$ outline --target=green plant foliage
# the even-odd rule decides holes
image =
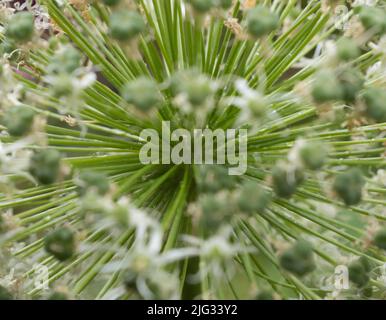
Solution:
[[[13,0],[0,2],[0,299],[249,299],[253,300],[386,299],[385,265],[386,191],[386,6],[383,0],[367,2],[316,0],[130,0],[38,0],[21,12]],[[213,133],[214,153],[198,161],[164,161],[184,143],[193,150],[196,140],[171,138],[178,128],[185,139],[198,131],[203,143],[191,152],[194,159],[210,140],[203,131]],[[149,143],[145,130],[158,137],[153,144],[160,161],[141,161],[141,152]],[[47,270],[49,290],[45,291],[34,285],[35,264]],[[246,156],[245,169],[241,175],[230,175],[235,164]],[[337,275],[347,278],[348,288],[336,288]],[[222,151],[230,151],[233,145],[236,151],[221,163]],[[14,267],[14,283],[4,281]],[[343,16],[337,13],[339,5],[347,6]],[[171,142],[171,149],[164,148],[165,141]]]

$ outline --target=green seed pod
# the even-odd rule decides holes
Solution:
[[[311,272],[316,268],[313,255],[313,249],[310,243],[303,240],[299,240],[292,248],[283,253],[280,259],[280,264],[283,268],[292,273],[296,275],[301,277]]]
[[[225,10],[231,8],[233,4],[233,0],[218,0],[219,4],[220,7]]]
[[[349,104],[355,102],[357,97],[359,93],[363,88],[365,82],[363,77],[362,74],[355,70],[346,70],[340,74],[338,78],[340,83],[341,88],[343,93],[342,97],[345,102]]]
[[[302,161],[306,168],[310,169],[311,170],[319,170],[323,167],[326,162],[327,158],[327,152],[323,144],[317,143],[308,143],[300,149],[300,156]]]
[[[33,110],[27,107],[19,105],[20,106],[15,106],[8,109],[4,115],[3,122],[9,134],[13,136],[19,137],[25,135],[31,128],[33,121],[35,113]]]
[[[67,45],[56,53],[52,58],[50,63],[48,67],[48,73],[65,73],[70,74],[72,73],[81,66],[81,55],[78,50],[71,46]]]
[[[24,12],[19,12],[13,15],[11,19],[6,27],[6,36],[17,42],[25,42],[31,40],[34,33],[34,19],[33,15],[29,12],[23,11]]]
[[[58,229],[47,235],[44,239],[44,245],[46,252],[52,255],[60,261],[65,261],[69,259],[74,255],[75,251],[75,238],[74,234],[68,227],[63,227]]]
[[[386,14],[384,10],[380,8],[368,6],[363,6],[360,8],[359,15],[360,21],[367,30],[370,30],[377,34],[382,34],[386,32]]]
[[[349,272],[349,279],[359,287],[363,287],[368,283],[370,279],[368,273],[362,263],[358,260],[350,264],[348,268]]]
[[[343,98],[343,90],[337,78],[333,72],[329,71],[320,71],[316,76],[315,80],[313,84],[312,92],[311,92],[314,99],[316,103],[322,103],[340,100]]]
[[[184,90],[188,97],[189,102],[193,105],[196,106],[202,105],[212,93],[212,89],[210,80],[203,76],[195,78],[194,78],[187,82],[184,86]]]
[[[375,236],[373,241],[375,245],[381,249],[386,250],[386,229],[382,229],[384,230],[379,231]]]
[[[188,100],[192,105],[197,106],[204,104],[207,99],[213,94],[213,89],[211,80],[206,76],[199,72],[195,70],[187,70],[189,71],[178,72],[171,78],[170,83],[170,89],[174,97],[180,94],[185,94]]]
[[[247,29],[250,34],[255,37],[259,38],[272,32],[276,30],[279,26],[279,22],[280,22],[279,18],[276,14],[272,12],[266,7],[259,5],[254,8],[248,11],[247,18]]]
[[[339,174],[336,178],[333,187],[338,196],[343,199],[346,205],[350,206],[351,205],[355,205],[359,204],[362,198],[362,191],[364,184],[364,180],[361,172],[358,168],[354,168]]]
[[[66,74],[61,74],[56,76],[55,76],[50,83],[52,91],[54,97],[59,98],[69,96],[72,94],[74,88],[73,85],[72,77],[70,75]]]
[[[32,156],[30,160],[30,164],[29,171],[40,183],[45,184],[50,184],[56,181],[59,174],[60,166],[61,155],[57,150],[51,149],[45,149],[47,150],[40,151]]]
[[[215,4],[214,0],[191,0],[189,1],[194,9],[195,10],[200,13],[205,13],[212,9],[213,8]]]
[[[202,216],[200,218],[200,225],[205,234],[203,235],[209,235],[215,233],[224,223],[228,223],[236,211],[232,202],[228,199],[220,196],[220,194],[206,194],[208,195],[201,196],[199,200],[202,212]]]
[[[144,21],[142,17],[138,12],[125,10],[121,11],[113,12],[110,18],[110,23],[109,28],[111,36],[115,39],[121,41],[127,41],[132,39],[137,36],[144,31],[146,26]]]
[[[367,115],[378,123],[386,122],[386,103],[385,105],[386,97],[386,90],[378,88],[372,87],[374,88],[367,88],[363,96],[366,106],[366,111]]]
[[[372,297],[374,292],[373,287],[370,285],[366,285],[365,287],[360,290],[360,295],[365,298],[367,298],[367,299]]]
[[[366,257],[362,256],[357,260],[357,261],[361,263],[363,267],[366,271],[367,272],[369,273],[372,269],[372,265],[370,261]]]
[[[98,194],[103,195],[107,193],[109,191],[110,187],[107,175],[101,172],[88,171],[84,171],[79,174],[79,178],[77,182],[78,187],[78,191],[80,195],[84,195],[89,189],[97,191]]]
[[[337,54],[339,59],[343,61],[348,61],[353,60],[360,56],[361,52],[360,49],[354,40],[346,37],[342,37],[336,42],[337,48]]]
[[[238,199],[238,206],[241,211],[246,213],[251,214],[258,212],[263,212],[269,204],[271,197],[269,193],[255,182],[249,181],[245,182],[240,190],[240,195]]]
[[[0,285],[0,300],[12,300],[14,299],[11,293],[4,287]]]
[[[153,80],[143,77],[142,77],[135,80],[124,85],[121,91],[121,95],[124,100],[128,103],[133,105],[139,109],[144,112],[148,111],[154,107],[161,102],[161,95],[158,88],[157,84]]]
[[[103,3],[108,6],[115,6],[121,2],[121,0],[103,0]]]
[[[273,188],[277,196],[285,198],[289,198],[295,193],[297,188],[303,180],[303,175],[300,170],[290,171],[285,168],[280,166],[276,166],[273,170],[272,175]]]
[[[69,300],[68,295],[62,292],[54,291],[56,292],[54,292],[47,297],[47,300],[53,300],[58,301]]]
[[[225,166],[217,165],[210,165],[206,166],[201,166],[197,172],[197,176],[196,178],[199,189],[201,193],[215,193],[222,190],[227,189],[231,189],[235,187],[237,180],[236,176],[229,176],[228,170]]]
[[[265,300],[267,301],[274,300],[274,298],[272,292],[267,290],[262,290],[261,292],[260,290],[256,296],[255,300]]]

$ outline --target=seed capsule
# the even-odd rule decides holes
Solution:
[[[313,99],[314,97],[315,102],[320,103],[330,102],[332,101],[341,100],[343,97],[343,91],[338,79],[333,72],[329,71],[320,71],[317,75],[315,80],[313,84],[312,93]]]
[[[108,6],[115,6],[120,3],[121,0],[103,0],[103,3]]]
[[[48,67],[48,71],[52,73],[63,73],[70,74],[72,73],[81,66],[81,55],[78,50],[71,46],[67,46],[55,54],[52,58],[50,63]]]
[[[273,188],[277,196],[285,198],[289,198],[296,192],[297,188],[303,180],[303,173],[299,170],[289,170],[286,168],[280,166],[276,166],[273,170],[272,174]]]
[[[237,181],[235,176],[229,176],[228,170],[225,166],[217,165],[209,165],[207,166],[203,166],[198,170],[196,179],[199,191],[204,194],[207,193],[215,193],[222,190],[227,189],[232,189],[235,185]]]
[[[336,178],[334,184],[334,189],[338,196],[343,199],[347,206],[353,205],[357,205],[361,201],[362,197],[362,191],[364,184],[364,180],[362,174],[360,170],[356,168],[347,171],[339,174]]]
[[[300,277],[305,275],[311,272],[315,269],[315,264],[313,254],[313,250],[312,245],[308,242],[303,240],[299,240],[292,248],[283,253],[283,254],[280,258],[280,264],[283,268],[292,273]]]
[[[102,195],[106,194],[109,190],[110,187],[109,182],[107,177],[104,173],[91,171],[84,171],[79,174],[79,181],[77,181],[78,188],[78,192],[82,195],[86,193],[87,191],[88,190],[92,190],[90,189],[97,191],[98,194]]]
[[[249,33],[254,37],[259,38],[272,32],[279,27],[279,17],[274,13],[264,6],[259,5],[254,8],[248,11],[247,18],[247,28]]]
[[[368,272],[363,264],[360,260],[357,260],[350,264],[348,268],[349,272],[349,279],[359,287],[363,287],[368,283],[370,279],[368,273]]]
[[[338,77],[339,81],[342,91],[342,97],[345,102],[349,104],[355,102],[357,97],[359,93],[363,88],[364,84],[364,80],[363,77],[358,71],[354,70],[344,70]]]
[[[240,195],[238,201],[238,206],[241,211],[246,213],[251,214],[258,212],[263,212],[269,204],[271,197],[269,193],[264,189],[256,183],[251,181],[247,181],[249,182],[244,183],[240,190]]]
[[[375,7],[367,6],[362,6],[361,8],[360,6],[359,16],[360,20],[365,28],[374,32],[378,34],[382,34],[386,32],[386,13],[383,9]]]
[[[54,292],[50,295],[48,296],[47,300],[54,300],[58,301],[65,300],[69,300],[68,295],[62,292],[60,292],[56,291]]]
[[[72,77],[70,75],[66,74],[61,74],[57,76],[56,76],[50,83],[53,95],[57,98],[59,98],[71,95],[74,89]]]
[[[274,298],[272,292],[267,290],[263,290],[259,292],[256,296],[256,300],[274,300]]]
[[[212,9],[214,7],[215,3],[215,1],[213,0],[190,0],[190,2],[192,6],[196,11],[201,13],[205,13]]]
[[[74,255],[75,251],[75,239],[74,234],[69,228],[63,227],[54,231],[48,235],[44,239],[44,246],[46,251],[60,261],[64,261],[70,259]]]
[[[379,231],[375,236],[373,241],[375,245],[381,249],[386,250],[386,229],[382,229],[384,230]]]
[[[52,149],[45,149],[47,150],[40,151],[32,156],[30,160],[30,164],[29,171],[40,183],[45,184],[50,184],[56,181],[59,174],[60,164],[61,157],[59,151]]]
[[[139,109],[145,112],[148,111],[157,105],[161,100],[161,96],[158,87],[156,83],[150,79],[142,77],[128,83],[121,89],[121,93],[122,97],[127,103],[132,104]]]
[[[115,12],[111,15],[109,28],[111,36],[116,39],[120,41],[127,41],[132,39],[137,36],[144,31],[146,26],[144,21],[142,17],[139,13],[132,11],[128,11],[124,10],[126,11],[121,11]]]
[[[361,52],[358,46],[354,40],[346,37],[341,37],[337,42],[337,54],[340,60],[345,61],[349,61],[355,59],[360,56]]]
[[[34,18],[32,14],[28,12],[24,11],[23,12],[19,12],[13,15],[6,28],[6,35],[13,40],[19,42],[25,42],[31,40],[34,33]]]
[[[308,143],[303,147],[301,148],[300,152],[300,156],[302,161],[307,168],[311,170],[317,170],[321,169],[324,165],[326,161],[327,157],[327,153],[326,150],[322,144],[318,143]]]
[[[25,135],[31,128],[33,121],[35,113],[33,110],[27,107],[19,105],[20,106],[14,106],[7,110],[4,116],[3,122],[8,132],[11,136],[15,136],[17,137]]]
[[[203,105],[208,98],[212,95],[213,91],[211,80],[206,76],[195,70],[189,70],[187,71],[179,72],[174,75],[173,76],[170,81],[170,89],[174,97],[178,95],[178,94],[182,94],[186,95],[188,101],[194,106],[198,106]]]
[[[220,0],[218,1],[220,6],[220,7],[224,9],[228,9],[231,8],[232,4],[233,4],[233,0]]]
[[[385,105],[386,97],[386,90],[378,88],[367,88],[363,96],[366,106],[366,111],[367,115],[378,123],[386,122],[386,103]]]

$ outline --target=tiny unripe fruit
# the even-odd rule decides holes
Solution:
[[[193,78],[184,85],[184,89],[189,101],[192,105],[197,106],[202,105],[210,95],[211,95],[212,91],[210,80],[205,77],[199,77],[197,78]]]
[[[247,29],[250,34],[255,37],[259,38],[272,32],[279,27],[279,18],[276,14],[272,12],[266,7],[259,5],[254,8],[248,11],[247,18]]]
[[[363,287],[364,286],[368,283],[370,279],[367,271],[361,261],[357,260],[350,264],[348,268],[349,274],[349,279],[359,287]]]
[[[55,291],[57,292],[54,292],[46,298],[48,299],[46,300],[53,300],[60,301],[67,300],[69,299],[67,295],[68,294],[64,294],[66,293]]]
[[[362,6],[360,9],[359,16],[360,20],[365,28],[368,30],[372,31],[377,34],[382,34],[386,32],[386,13],[383,9],[375,7],[367,6]]]
[[[313,249],[311,244],[303,240],[299,240],[294,246],[282,254],[280,258],[280,265],[286,270],[296,275],[301,277],[311,272],[315,269],[315,264],[313,254]]]
[[[78,50],[71,46],[66,46],[61,50],[54,55],[48,67],[48,71],[52,73],[65,73],[70,74],[72,73],[81,66],[81,55]]]
[[[373,241],[375,245],[381,249],[386,250],[386,229],[382,229],[384,230],[379,231],[375,236]]]
[[[216,232],[224,223],[229,223],[230,219],[235,212],[232,203],[223,198],[218,195],[209,194],[201,197],[200,202],[202,212],[202,216],[200,218],[200,224],[201,228],[205,235],[212,234]]]
[[[212,83],[210,79],[205,75],[195,70],[189,70],[174,74],[170,81],[170,89],[173,95],[183,94],[186,95],[188,101],[194,106],[198,106],[203,105],[208,98],[212,95],[213,91]]]
[[[161,96],[157,84],[153,80],[143,77],[142,77],[125,84],[121,90],[121,95],[124,100],[128,103],[133,105],[139,109],[144,112],[148,111],[157,105],[161,100]]]
[[[225,166],[217,165],[209,165],[207,166],[202,166],[198,172],[197,178],[196,176],[199,191],[204,194],[207,193],[215,193],[222,190],[227,189],[231,189],[235,186],[236,180],[235,176],[229,176],[228,170]]]
[[[240,195],[238,201],[238,206],[241,211],[250,214],[262,212],[266,209],[271,199],[270,193],[263,188],[255,182],[249,181],[242,185],[240,191]]]
[[[337,42],[337,54],[340,60],[345,61],[349,61],[355,59],[360,56],[361,51],[360,50],[358,46],[354,40],[346,37],[341,37]]]
[[[360,170],[356,168],[354,168],[342,173],[341,173],[336,177],[333,188],[340,198],[342,198],[346,205],[350,206],[351,205],[355,205],[359,204],[362,198],[362,191],[364,184],[364,179]]]
[[[339,81],[333,72],[329,71],[320,71],[316,76],[312,89],[312,95],[316,103],[322,103],[334,101],[339,100],[343,98],[343,91],[339,82]]]
[[[6,35],[13,40],[19,42],[25,42],[31,40],[34,33],[34,18],[32,14],[28,12],[24,11],[23,12],[19,12],[13,15],[6,28]]]
[[[272,176],[273,188],[277,196],[284,198],[290,198],[296,191],[298,187],[303,180],[303,173],[299,170],[286,170],[288,169],[280,166],[278,166],[273,169]]]
[[[144,21],[141,15],[134,11],[129,11],[126,10],[122,11],[118,11],[113,13],[110,18],[110,23],[109,28],[111,36],[115,39],[122,41],[127,41],[132,39],[137,36],[144,31],[146,26]]]
[[[229,9],[232,5],[233,4],[233,0],[219,0],[219,5],[220,3],[221,8],[225,9]]]
[[[327,153],[325,148],[322,144],[318,143],[308,143],[300,149],[300,156],[302,161],[306,168],[307,168],[311,170],[317,170],[321,169],[324,165],[327,159]]]
[[[46,252],[52,255],[60,261],[65,261],[69,259],[74,255],[75,251],[75,238],[74,234],[70,229],[66,227],[62,227],[54,231],[48,235],[44,239],[44,245]]]
[[[207,12],[214,7],[214,0],[190,0],[190,2],[193,8],[198,12],[203,13]]]
[[[31,157],[29,171],[40,183],[45,184],[50,184],[56,181],[59,174],[60,166],[61,155],[57,150],[51,149],[47,149],[38,152]]]
[[[355,70],[346,70],[341,73],[338,77],[339,82],[342,90],[342,99],[347,103],[354,103],[359,93],[363,88],[365,82],[363,77],[361,73],[360,73],[354,69]]]
[[[379,88],[372,87],[374,88],[369,88],[364,92],[363,96],[366,106],[366,113],[370,118],[374,120],[378,123],[386,122],[386,90]]]
[[[69,96],[71,95],[74,89],[73,81],[71,76],[67,74],[59,74],[53,78],[50,84],[51,85],[52,93],[54,97],[59,98]]]
[[[4,287],[0,285],[0,300],[13,300],[13,297],[11,293]]]
[[[101,172],[88,171],[84,171],[79,174],[79,181],[77,181],[78,188],[78,192],[82,195],[86,193],[88,189],[89,190],[95,190],[98,194],[102,195],[106,194],[109,190],[110,187],[107,175]]]
[[[8,133],[12,136],[20,137],[27,133],[31,128],[33,121],[35,113],[33,110],[27,107],[19,105],[9,108],[6,112],[4,116],[3,122],[8,131]]]
[[[120,3],[121,0],[103,0],[103,3],[108,6],[115,6]]]
[[[258,293],[256,296],[256,300],[274,300],[274,298],[272,292],[267,290],[263,290],[259,292]]]

